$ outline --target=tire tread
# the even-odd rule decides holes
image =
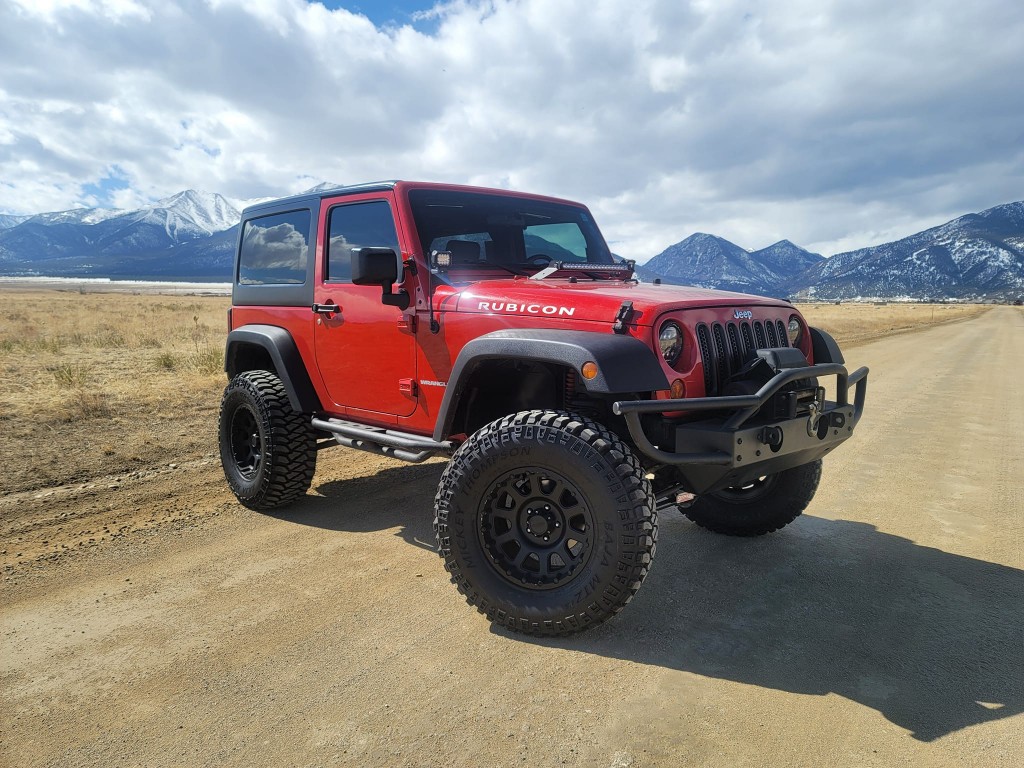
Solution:
[[[221,437],[221,454],[229,486],[243,505],[258,510],[271,509],[287,505],[305,494],[310,487],[315,470],[317,454],[314,433],[307,417],[292,410],[283,382],[273,371],[253,370],[238,374],[229,382],[222,399],[219,433]],[[228,470],[227,463],[231,460],[229,451],[224,447],[225,409],[231,395],[240,391],[249,398],[257,411],[257,416],[267,428],[265,458],[267,465],[255,493],[248,492]]]
[[[476,432],[459,448],[443,472],[435,499],[434,527],[438,543],[438,550],[451,581],[469,604],[493,623],[514,632],[542,636],[562,636],[574,634],[601,623],[615,615],[631,601],[648,575],[657,544],[658,526],[653,494],[640,461],[621,439],[601,424],[579,415],[560,411],[532,410],[511,414],[487,425]],[[630,555],[636,557],[626,578],[627,584],[611,599],[596,599],[560,620],[538,622],[516,615],[494,605],[472,585],[453,556],[447,521],[448,505],[453,489],[461,480],[465,472],[464,459],[492,441],[498,442],[502,433],[519,426],[542,426],[561,430],[584,441],[610,461],[616,475],[631,499],[638,523],[645,533]]]

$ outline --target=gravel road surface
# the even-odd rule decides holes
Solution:
[[[782,532],[751,541],[703,532],[674,510],[662,511],[658,554],[648,581],[625,612],[598,629],[567,640],[537,641],[493,629],[454,592],[433,549],[431,502],[442,463],[409,466],[339,448],[323,454],[311,495],[286,513],[266,516],[240,508],[229,495],[215,459],[0,499],[0,520],[18,520],[4,530],[3,554],[75,539],[74,550],[7,567],[0,593],[0,764],[15,766],[556,766],[821,765],[1020,766],[1024,751],[1024,449],[1024,312],[1000,306],[982,317],[849,349],[849,364],[871,366],[867,413],[854,438],[826,459],[823,483],[807,514]]]

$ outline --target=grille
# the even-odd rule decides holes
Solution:
[[[758,349],[788,346],[786,327],[782,320],[765,321],[755,320],[741,323],[730,322],[724,325],[716,322],[712,324],[700,323],[696,326],[696,335],[704,369],[704,383],[707,396],[715,396],[721,394],[727,382]]]
[[[767,341],[763,325],[760,321],[755,321],[754,324],[756,343],[758,349],[763,348],[767,348]]]

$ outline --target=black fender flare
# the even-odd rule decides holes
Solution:
[[[836,341],[830,334],[816,327],[809,327],[812,344],[813,361],[815,364],[822,363],[834,363],[845,364],[845,359]]]
[[[251,324],[229,331],[226,343],[224,369],[230,379],[240,371],[239,357],[246,346],[255,346],[261,348],[269,355],[284,386],[291,406],[298,413],[312,413],[321,410],[321,404],[306,369],[305,364],[290,333],[285,329],[277,326]]]
[[[480,366],[491,360],[525,360],[569,366],[579,373],[584,362],[595,362],[599,373],[590,381],[580,376],[578,380],[589,393],[610,394],[633,392],[648,392],[669,389],[669,382],[654,351],[645,343],[631,336],[587,331],[569,331],[546,329],[497,330],[473,339],[462,348],[454,364],[439,411],[433,437],[436,441],[445,439],[451,429],[462,393],[473,374]]]

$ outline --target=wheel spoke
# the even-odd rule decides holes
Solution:
[[[514,529],[510,529],[502,534],[496,535],[494,538],[495,543],[500,546],[510,541],[518,539],[518,534]]]
[[[533,550],[525,546],[521,546],[520,549],[512,560],[513,566],[521,570],[527,558],[532,554],[534,554]]]
[[[550,553],[538,553],[539,566],[538,567],[538,577],[542,579],[548,578],[550,574]]]
[[[533,484],[531,475],[526,475],[515,479],[509,485],[510,490],[522,499],[527,499],[532,494]]]

